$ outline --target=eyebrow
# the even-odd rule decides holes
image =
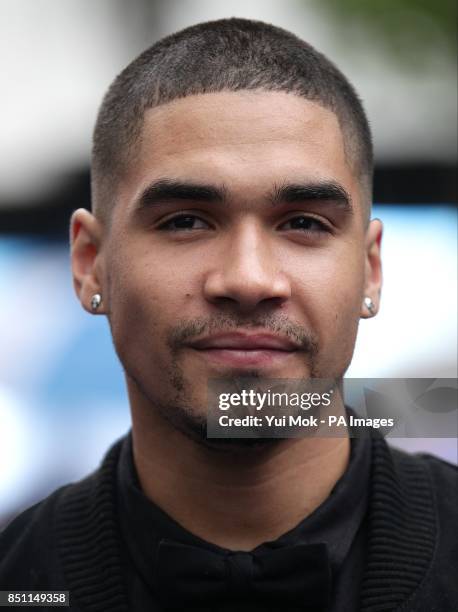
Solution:
[[[226,199],[226,192],[225,188],[212,185],[202,184],[197,184],[192,182],[182,181],[171,179],[159,179],[147,187],[138,199],[136,208],[141,209],[146,209],[158,204],[175,201],[192,201],[212,203],[223,203]]]
[[[350,194],[339,183],[332,181],[318,181],[320,182],[286,184],[276,187],[270,195],[270,200],[273,205],[284,203],[291,203],[311,201],[328,201],[336,204],[348,213],[353,213],[353,207]]]
[[[136,208],[140,210],[148,209],[162,203],[181,201],[189,201],[221,204],[226,202],[228,198],[226,187],[207,184],[199,184],[194,182],[163,178],[152,183],[145,189],[137,200]],[[334,181],[317,181],[319,182],[288,183],[274,187],[273,191],[267,196],[272,205],[288,204],[315,201],[332,202],[348,213],[353,213],[353,208],[351,198],[348,192],[338,183]]]

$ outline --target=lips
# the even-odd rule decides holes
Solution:
[[[200,339],[190,343],[191,347],[199,352],[205,358],[218,363],[235,367],[273,365],[288,358],[300,348],[297,344],[287,338],[267,333],[251,333],[236,332],[232,333],[223,333]]]
[[[222,349],[247,351],[254,350],[264,350],[293,351],[299,348],[297,344],[286,338],[275,335],[263,333],[250,334],[238,333],[228,333],[224,334],[219,334],[197,340],[191,343],[192,347],[199,350]]]

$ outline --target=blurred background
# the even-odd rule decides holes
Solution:
[[[234,0],[229,4],[212,0],[100,0],[91,3],[86,0],[0,0],[0,59],[3,89],[0,99],[1,136],[0,145],[0,528],[14,515],[61,484],[74,480],[96,467],[110,443],[129,428],[129,414],[121,367],[115,357],[105,319],[84,314],[73,295],[68,256],[68,224],[72,209],[89,205],[89,162],[91,134],[100,99],[116,74],[145,48],[164,35],[200,21],[233,16],[255,18],[282,26],[300,35],[335,61],[360,92],[373,128],[377,158],[374,214],[384,221],[384,287],[382,309],[376,319],[362,322],[354,360],[348,375],[355,377],[457,377],[457,226],[456,189],[457,117],[456,5],[454,0]],[[456,463],[457,438],[393,440],[411,450],[427,450]]]

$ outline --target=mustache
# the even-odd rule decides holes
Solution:
[[[299,349],[312,355],[317,354],[319,346],[317,336],[302,326],[289,320],[286,315],[268,315],[248,318],[235,315],[220,314],[212,317],[202,317],[181,321],[171,329],[168,335],[168,343],[171,349],[175,351],[179,349],[188,342],[217,332],[222,333],[233,331],[239,329],[261,328],[289,339],[299,345]]]

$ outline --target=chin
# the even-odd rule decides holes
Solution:
[[[252,453],[261,452],[279,445],[283,440],[279,438],[206,438],[193,439],[198,443],[208,449],[220,453],[229,453],[234,454],[251,452]]]

